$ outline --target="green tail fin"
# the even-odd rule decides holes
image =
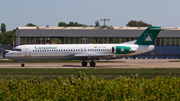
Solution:
[[[135,43],[135,44],[142,45],[153,45],[154,42],[158,35],[161,30],[163,30],[161,27],[151,26],[147,28],[141,35]]]

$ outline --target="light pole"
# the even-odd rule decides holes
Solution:
[[[106,21],[110,21],[110,19],[109,19],[103,18],[105,19],[101,19],[99,20],[104,22],[104,26],[105,28],[105,23]]]

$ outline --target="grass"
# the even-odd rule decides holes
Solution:
[[[124,76],[128,77],[132,75],[138,74],[140,76],[138,77],[152,78],[158,75],[161,76],[166,76],[170,73],[174,76],[180,77],[180,69],[178,68],[160,69],[162,68],[154,69],[119,69],[12,69],[0,68],[0,78],[4,78],[9,79],[13,77],[18,77],[23,76],[24,78],[37,77],[42,77],[47,80],[53,79],[57,79],[59,77],[69,78],[72,75],[78,76],[79,72],[85,73],[87,77],[91,77],[89,76],[93,75],[97,77],[102,77],[106,79],[112,79],[116,78],[120,76]]]
[[[180,62],[180,60],[171,60],[168,62]]]

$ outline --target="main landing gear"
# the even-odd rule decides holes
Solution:
[[[91,67],[95,67],[96,63],[92,61],[91,63],[90,61],[90,65]],[[82,64],[82,66],[85,66],[83,67],[87,66],[87,62],[83,61]]]
[[[95,67],[96,63],[94,62],[90,62],[90,66],[93,67]]]
[[[83,61],[82,64],[82,66],[85,66],[83,67],[87,66],[87,62]]]

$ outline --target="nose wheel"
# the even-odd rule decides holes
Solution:
[[[22,63],[21,66],[22,67],[26,66]]]

